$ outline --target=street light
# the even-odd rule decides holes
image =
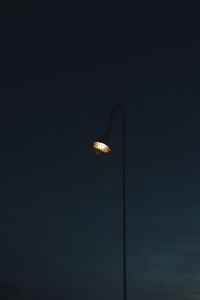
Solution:
[[[92,147],[95,151],[96,153],[101,154],[106,154],[110,153],[112,148],[111,145],[111,127],[114,114],[118,109],[121,113],[122,117],[122,276],[123,296],[123,300],[127,300],[127,269],[126,246],[126,193],[126,124],[125,111],[123,107],[119,105],[114,105],[111,112],[109,121],[108,128],[104,134],[92,142]]]

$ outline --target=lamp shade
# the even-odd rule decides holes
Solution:
[[[111,152],[110,140],[110,136],[109,132],[107,132],[105,133],[101,136],[93,141],[92,143],[92,147],[97,154],[107,154]]]

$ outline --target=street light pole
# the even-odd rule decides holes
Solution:
[[[126,120],[125,111],[123,107],[119,105],[114,105],[111,112],[107,131],[99,138],[95,140],[92,144],[93,147],[97,153],[107,154],[107,153],[111,152],[110,140],[111,134],[111,129],[114,113],[118,110],[121,112],[122,116],[122,278],[123,296],[123,300],[127,300],[127,231],[126,226],[127,228],[126,219]]]

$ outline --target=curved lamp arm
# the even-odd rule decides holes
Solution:
[[[111,130],[112,123],[114,115],[114,114],[116,111],[117,110],[118,110],[122,113],[123,129],[125,129],[125,112],[124,108],[120,105],[113,105],[110,116],[109,121],[108,128],[108,132],[112,131]]]

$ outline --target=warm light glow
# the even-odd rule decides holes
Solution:
[[[109,153],[111,151],[110,147],[103,143],[99,142],[93,142],[93,144],[92,144],[95,150],[97,150],[104,153]]]

